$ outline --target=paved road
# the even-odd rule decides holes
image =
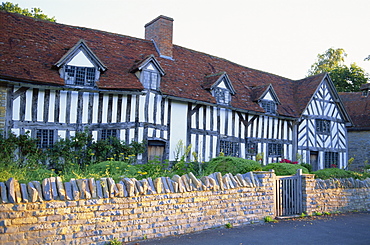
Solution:
[[[259,225],[248,225],[237,227],[231,229],[221,228],[208,230],[189,234],[158,239],[151,239],[135,242],[129,244],[150,245],[172,245],[177,244],[202,245],[215,244],[230,245],[267,244],[271,245],[280,244],[288,245],[293,244],[314,244],[357,245],[370,245],[370,212],[361,212],[359,213],[350,213],[317,217],[310,217],[302,219],[286,220],[282,220],[277,223],[266,223]]]

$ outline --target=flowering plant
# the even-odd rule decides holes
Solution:
[[[287,163],[294,164],[298,164],[298,161],[294,161],[294,162],[288,159],[282,159],[282,160],[278,162],[280,163]]]

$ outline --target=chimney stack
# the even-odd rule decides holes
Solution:
[[[145,40],[153,40],[155,44],[157,50],[161,57],[172,59],[173,57],[173,46],[172,42],[173,30],[173,19],[162,15],[161,15],[150,22],[145,25]]]

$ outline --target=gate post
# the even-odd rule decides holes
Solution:
[[[314,196],[315,187],[315,183],[314,174],[303,174],[301,180],[302,178],[302,212],[304,212],[307,214],[311,214],[313,209],[314,208],[312,203]]]

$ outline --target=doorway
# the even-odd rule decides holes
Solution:
[[[310,164],[312,167],[312,171],[316,171],[319,170],[318,161],[319,163],[318,158],[319,154],[318,151],[311,151],[310,154]]]

